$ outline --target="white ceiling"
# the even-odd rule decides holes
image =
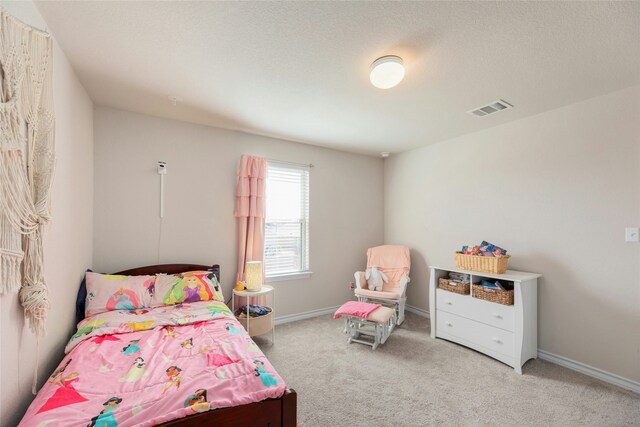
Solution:
[[[361,153],[399,152],[486,128],[640,83],[640,3],[636,2],[198,2],[69,2],[45,1],[36,4],[96,104]],[[407,77],[398,87],[384,91],[373,87],[368,81],[369,64],[387,53],[404,57]],[[470,117],[466,111],[498,99],[512,103],[515,108],[483,118]],[[166,96],[178,95],[185,100],[174,108]]]

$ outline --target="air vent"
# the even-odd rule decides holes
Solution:
[[[468,111],[468,113],[477,117],[482,117],[496,113],[508,109],[513,108],[512,105],[503,100],[498,100],[483,106],[479,107],[479,108]]]

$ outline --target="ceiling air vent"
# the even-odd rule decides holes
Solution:
[[[512,105],[503,100],[498,100],[484,106],[468,111],[468,113],[477,117],[481,117],[493,114],[513,107]]]

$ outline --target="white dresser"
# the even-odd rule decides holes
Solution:
[[[537,280],[541,274],[513,271],[509,270],[504,274],[492,274],[448,268],[430,267],[430,303],[431,337],[444,339],[458,343],[483,353],[513,367],[518,374],[522,373],[521,367],[527,360],[537,357]],[[470,295],[461,295],[438,288],[439,278],[448,277],[449,272],[465,273],[471,275],[471,283],[478,283],[484,279],[498,279],[501,283],[510,282],[514,284],[514,305],[509,306],[474,298]]]

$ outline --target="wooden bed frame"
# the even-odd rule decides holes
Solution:
[[[297,395],[294,389],[287,389],[284,395],[277,399],[268,399],[258,402],[233,407],[217,409],[174,420],[159,425],[165,427],[202,427],[206,426],[229,427],[249,426],[254,427],[297,427]],[[151,275],[160,273],[175,274],[188,271],[211,270],[220,281],[220,265],[207,266],[194,264],[163,264],[135,268],[115,273],[125,275]]]

